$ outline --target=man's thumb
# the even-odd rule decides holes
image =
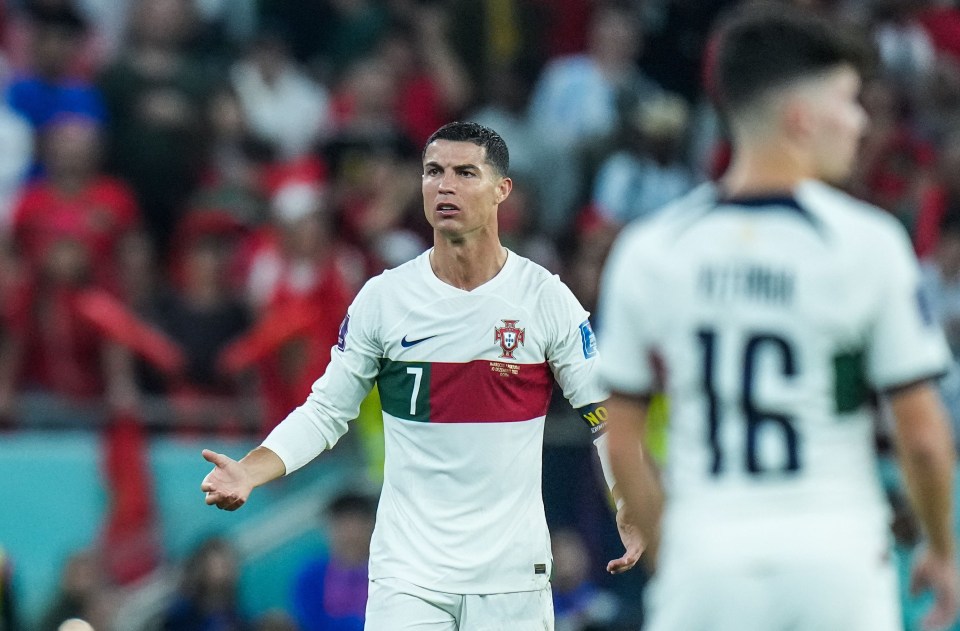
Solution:
[[[202,449],[202,455],[204,459],[218,467],[225,467],[231,460],[226,456],[208,449]]]

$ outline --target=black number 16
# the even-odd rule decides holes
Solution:
[[[755,404],[754,389],[757,359],[762,352],[776,353],[780,361],[781,375],[790,378],[798,374],[792,348],[783,337],[773,334],[753,334],[747,340],[743,350],[741,395],[739,403],[746,426],[745,469],[752,474],[761,474],[767,471],[761,467],[758,456],[758,432],[763,425],[772,424],[779,428],[784,438],[786,449],[786,460],[779,470],[783,472],[796,472],[800,467],[798,443],[799,437],[791,416],[778,411],[760,408]],[[714,329],[698,329],[698,336],[701,347],[703,363],[702,384],[707,400],[708,440],[712,451],[711,474],[718,475],[725,471],[724,455],[720,445],[719,434],[721,419],[719,400],[715,385],[717,334]]]

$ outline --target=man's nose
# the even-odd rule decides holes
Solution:
[[[439,192],[454,192],[455,188],[456,174],[450,171],[444,172],[444,174],[439,183]]]

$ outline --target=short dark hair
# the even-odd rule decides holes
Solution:
[[[780,3],[763,3],[749,2],[727,15],[716,31],[717,56],[708,77],[712,91],[721,109],[729,114],[754,103],[768,92],[801,79],[814,76],[844,64],[849,64],[862,74],[867,74],[871,65],[871,53],[866,41],[860,34],[834,24],[813,11]]]
[[[486,161],[495,168],[499,175],[506,176],[509,169],[509,152],[506,144],[502,137],[494,130],[474,122],[455,121],[444,125],[435,131],[428,139],[424,146],[422,157],[425,155],[426,149],[431,143],[437,140],[445,140],[457,142],[469,142],[485,149]]]

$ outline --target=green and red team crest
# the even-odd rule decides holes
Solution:
[[[514,359],[513,352],[524,343],[525,329],[516,327],[518,320],[503,319],[504,326],[500,327],[495,327],[495,342],[499,344],[503,352],[500,358]]]

